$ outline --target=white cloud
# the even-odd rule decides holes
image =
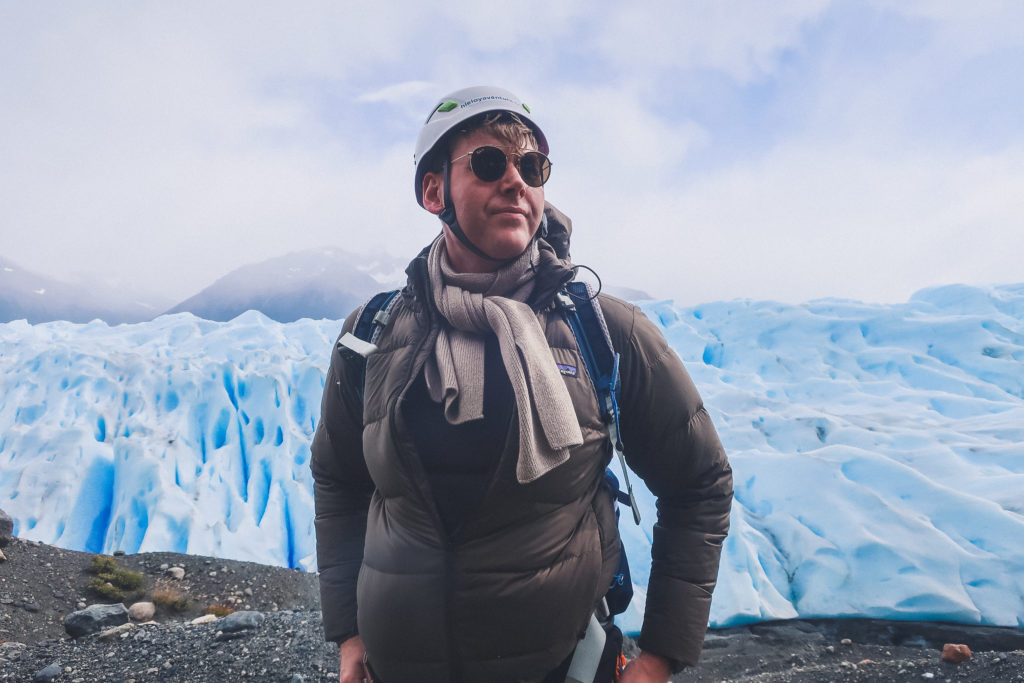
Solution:
[[[604,13],[604,21],[592,43],[607,56],[614,57],[620,69],[640,72],[650,69],[711,69],[721,71],[744,83],[775,71],[780,53],[799,44],[803,27],[821,14],[829,5],[828,0],[802,0],[780,3],[766,3],[750,0],[742,2],[688,2],[670,3],[657,0],[646,0],[632,3],[618,3]]]
[[[387,86],[358,96],[355,101],[372,103],[383,102],[391,104],[403,104],[411,98],[422,95],[432,87],[431,83],[424,81],[407,81]]]
[[[946,49],[953,50],[962,57],[991,52],[1007,45],[1020,46],[1022,42],[1021,27],[1024,23],[1024,5],[1014,0],[979,0],[972,2],[937,2],[930,0],[874,0],[874,4],[896,13],[930,22],[939,40]]]
[[[492,8],[473,2],[353,4],[322,0],[289,6],[260,3],[21,5],[0,11],[0,134],[0,254],[50,275],[92,269],[122,271],[185,297],[237,265],[308,247],[336,244],[357,250],[382,244],[393,253],[410,255],[430,238],[438,225],[413,202],[411,153],[417,130],[433,101],[449,90],[483,82],[506,86],[530,103],[553,143],[550,197],[578,221],[574,253],[619,281],[690,299],[742,296],[802,299],[826,293],[886,300],[902,297],[925,282],[959,279],[1020,279],[1008,236],[1020,223],[1022,135],[1015,124],[971,127],[972,103],[1007,96],[1006,111],[1017,105],[1020,87],[984,60],[1022,49],[1021,12],[1016,3],[845,2],[600,4],[527,2],[495,18]],[[864,36],[849,33],[842,20],[851,15],[909,32]],[[729,129],[697,106],[682,112],[672,106],[680,80],[705,111],[729,113]]]
[[[576,212],[578,245],[574,252],[617,284],[627,284],[687,303],[740,297],[798,302],[821,295],[878,301],[900,301],[925,285],[960,281],[978,283],[1015,281],[1021,277],[1015,227],[1024,224],[1024,206],[1014,199],[1024,195],[1024,159],[1019,148],[988,158],[898,156],[876,157],[858,148],[840,145],[825,150],[818,146],[783,148],[761,160],[724,171],[671,194],[604,196],[600,208],[580,195],[568,197]]]

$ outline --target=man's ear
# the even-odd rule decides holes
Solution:
[[[424,175],[422,182],[422,193],[423,205],[425,209],[436,215],[441,213],[444,208],[444,198],[442,174],[437,172],[429,172]]]

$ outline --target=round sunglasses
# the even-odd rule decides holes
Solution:
[[[500,148],[488,145],[479,147],[468,153],[452,159],[452,163],[469,156],[471,168],[474,173],[482,182],[495,182],[505,175],[509,156]],[[515,165],[521,177],[526,184],[533,187],[540,187],[546,183],[549,177],[551,169],[551,163],[547,156],[537,151],[529,151],[522,154],[516,154],[510,155],[516,158]]]

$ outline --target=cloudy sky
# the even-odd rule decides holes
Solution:
[[[574,219],[573,256],[613,282],[688,304],[740,297],[795,302],[826,296],[898,303],[923,286],[951,283],[1024,282],[1024,2],[973,1],[616,2],[527,0],[502,8],[475,0],[384,2],[0,2],[0,254],[23,267],[63,279],[95,277],[182,300],[240,265],[322,245],[410,256],[438,231],[436,220],[417,206],[412,189],[412,149],[419,126],[441,94],[470,84],[500,84],[523,97],[551,140],[554,167],[546,197]]]

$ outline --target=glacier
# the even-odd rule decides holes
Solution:
[[[670,301],[638,301],[680,355],[701,391],[733,465],[736,491],[730,535],[725,543],[710,623],[723,626],[773,619],[854,616],[1024,626],[1024,284],[975,287],[955,284],[923,290],[901,305],[826,299],[797,304],[742,299],[681,308]],[[234,558],[315,571],[315,546],[309,457],[329,355],[342,321],[305,319],[282,325],[252,310],[226,323],[213,323],[182,312],[135,325],[12,322],[0,325],[0,505],[14,519],[16,536],[68,548],[100,553],[166,551]],[[643,520],[638,527],[625,514],[619,526],[631,565],[636,597],[621,622],[627,632],[639,631],[650,567],[649,546],[656,514],[652,495],[633,477]]]

